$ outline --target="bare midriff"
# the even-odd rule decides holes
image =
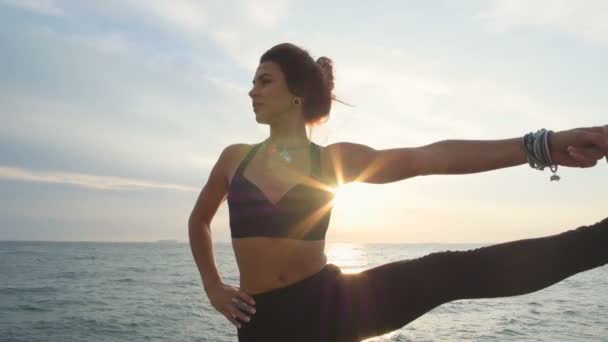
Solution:
[[[254,295],[293,284],[320,271],[326,265],[327,260],[324,250],[325,240],[310,241],[285,238],[265,237],[244,238],[232,239],[232,243],[240,275],[240,289],[251,295]]]

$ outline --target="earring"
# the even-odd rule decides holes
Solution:
[[[293,102],[295,105],[299,105],[300,104],[300,100],[299,98],[295,98],[293,101]]]

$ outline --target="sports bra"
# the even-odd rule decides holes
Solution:
[[[329,223],[335,194],[331,190],[330,186],[321,180],[320,151],[319,146],[311,142],[310,156],[311,164],[310,176],[318,181],[309,183],[301,182],[289,189],[276,204],[271,202],[258,186],[246,178],[243,174],[246,167],[262,143],[255,145],[241,162],[236,171],[229,186],[227,197],[231,235],[232,238],[256,237],[279,237],[303,240],[324,240]]]

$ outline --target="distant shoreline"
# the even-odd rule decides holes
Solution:
[[[143,241],[109,241],[87,240],[78,241],[60,240],[0,240],[0,243],[70,243],[80,243],[103,244],[153,244],[170,245],[189,244],[189,241],[175,240],[165,240]],[[430,245],[444,245],[448,246],[455,245],[472,245],[479,246],[495,244],[501,242],[419,242],[362,242],[340,241],[326,241],[327,244],[344,244],[367,245],[417,245],[421,246]],[[231,244],[231,241],[215,241],[214,244]]]
[[[188,241],[172,240],[165,240],[143,241],[111,241],[89,240],[53,240],[0,240],[0,243],[8,242],[31,243],[93,243],[106,244],[110,243],[119,244],[181,244],[188,243]]]

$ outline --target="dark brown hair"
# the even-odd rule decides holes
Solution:
[[[310,125],[314,125],[326,122],[329,116],[333,99],[339,101],[332,93],[334,86],[333,65],[332,60],[326,57],[320,57],[315,61],[307,51],[291,43],[284,43],[274,46],[263,54],[260,59],[260,63],[270,61],[277,63],[280,67],[285,76],[288,89],[294,94],[303,98],[303,113],[305,117],[305,122]]]

